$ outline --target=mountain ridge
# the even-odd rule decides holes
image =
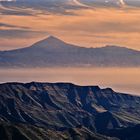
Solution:
[[[30,46],[16,49],[8,50],[1,50],[0,52],[5,52],[14,51],[22,49],[27,49],[28,48],[37,46],[38,44],[44,42],[48,43],[49,40],[50,43],[54,43],[56,41],[62,43],[60,44],[64,43],[62,44],[72,45],[79,48],[92,49],[104,49],[102,48],[107,49],[116,49],[114,48],[123,49],[130,50],[138,52],[140,52],[139,50],[134,49],[126,47],[115,45],[106,45],[102,47],[87,47],[78,45],[70,44],[72,43],[67,43],[64,41],[54,36],[51,35],[41,40],[36,42],[36,43],[31,44]]]
[[[124,128],[132,129],[136,126],[140,124],[140,96],[134,96],[126,94],[121,94],[112,90],[111,88],[102,89],[97,86],[78,86],[71,83],[42,83],[38,82],[24,83],[6,83],[0,84],[0,134],[2,130],[3,132],[3,127],[8,129],[5,131],[11,135],[15,135],[15,130],[19,129],[18,134],[21,135],[25,134],[30,137],[34,136],[29,134],[36,132],[42,134],[40,135],[48,137],[48,132],[51,132],[51,137],[56,133],[59,138],[64,133],[69,138],[78,134],[82,137],[86,140],[88,135],[91,138],[107,139],[114,140],[114,136],[122,140],[120,135],[122,131],[124,134],[127,130]],[[26,129],[29,125],[28,134],[26,130]],[[130,137],[135,137],[132,133]],[[5,126],[2,125],[5,124]]]
[[[8,51],[4,51],[0,52],[0,67],[39,67],[60,66],[81,66],[86,67],[87,65],[90,66],[107,67],[112,66],[112,67],[116,66],[125,67],[140,67],[140,51],[135,50],[123,47],[112,46],[108,46],[99,48],[87,48],[74,45],[65,42],[55,37],[51,36],[49,37],[37,42],[30,46],[25,48]]]

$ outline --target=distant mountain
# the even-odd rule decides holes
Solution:
[[[116,92],[109,88],[103,89],[97,86],[80,86],[69,83],[39,83],[34,82],[25,84],[21,83],[10,83],[0,84],[0,140],[11,140],[11,136],[15,140],[20,138],[24,140],[34,139],[39,140],[49,139],[52,140],[60,139],[64,140],[68,139],[69,140],[114,140],[118,138],[121,140],[127,139],[128,140],[132,140],[131,138],[138,138],[139,134],[138,130],[140,122],[140,97],[119,93]],[[130,131],[135,133],[130,133],[126,133]],[[136,140],[140,139],[133,139]]]
[[[86,48],[73,45],[66,43],[55,37],[51,36],[46,39],[40,41],[36,43],[29,47],[15,50],[7,51],[1,51],[0,54],[0,67],[38,67],[59,66],[92,66],[107,67],[111,66],[128,67],[139,67],[140,65],[140,51],[138,51],[130,49],[123,47],[112,46],[108,46],[100,48]]]

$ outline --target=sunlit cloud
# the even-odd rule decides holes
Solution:
[[[69,2],[69,5],[61,5],[59,2],[58,5],[54,7],[54,4],[49,6],[45,3],[44,5],[40,4],[41,5],[32,5],[32,3],[23,6],[21,5],[15,6],[17,5],[12,5],[12,7],[4,5],[5,7],[0,7],[1,19],[0,28],[1,32],[0,33],[0,50],[2,45],[8,46],[10,44],[8,48],[19,47],[24,45],[30,45],[30,41],[25,40],[26,37],[30,37],[31,40],[35,42],[39,39],[43,38],[48,34],[56,35],[67,42],[84,46],[89,47],[98,47],[110,44],[116,45],[125,46],[137,49],[140,49],[140,44],[139,40],[140,36],[140,9],[138,8],[127,7],[129,1],[123,0],[115,0],[123,7],[100,7],[93,5],[89,5],[95,8],[85,7],[89,4],[83,0],[74,1],[76,0]],[[17,40],[15,42],[11,40],[11,44],[4,40],[7,39],[11,37],[11,35],[13,40]],[[74,6],[79,4],[79,7]],[[24,42],[20,40],[24,40]]]
[[[126,5],[125,4],[124,0],[120,0],[120,4],[122,5]]]

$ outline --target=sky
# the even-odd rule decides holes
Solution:
[[[107,45],[112,45],[123,46],[134,49],[140,50],[140,2],[139,0],[98,0],[83,0],[79,1],[71,0],[52,0],[51,2],[48,0],[41,0],[35,1],[21,0],[23,1],[17,0],[16,2],[12,2],[0,1],[0,50],[8,50],[30,46],[30,45],[51,35],[55,36],[67,42],[81,46],[90,47],[101,47]]]

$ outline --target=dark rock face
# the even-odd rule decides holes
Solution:
[[[57,131],[61,134],[66,130],[68,138],[71,132],[77,136],[77,132],[80,136],[84,133],[80,132],[83,131],[87,134],[89,134],[87,137],[99,135],[95,133],[100,133],[104,135],[112,136],[117,137],[121,139],[122,137],[118,136],[118,129],[124,131],[124,128],[135,127],[135,125],[140,124],[140,97],[125,94],[117,93],[109,88],[105,89],[101,89],[97,86],[79,86],[69,83],[39,83],[34,82],[25,84],[21,83],[6,83],[0,85],[0,122],[6,122],[16,128],[15,124],[22,124],[24,128],[28,125],[32,127],[40,128],[50,130],[54,132]],[[3,127],[0,131],[1,133],[4,131]],[[22,131],[23,130],[21,126]]]
[[[106,135],[114,136],[117,137],[122,140],[128,140],[126,139],[131,140],[139,140],[140,138],[140,132],[139,134],[140,130],[140,124],[138,124],[138,125],[125,128],[121,128],[108,131]]]
[[[16,124],[0,123],[0,139],[3,140],[33,140],[31,139],[40,140],[116,140],[118,139],[111,137],[113,138],[108,137],[95,133],[94,133],[83,127],[79,128],[66,128],[63,130],[59,131],[48,129],[45,127],[37,127],[32,125],[22,124]]]

